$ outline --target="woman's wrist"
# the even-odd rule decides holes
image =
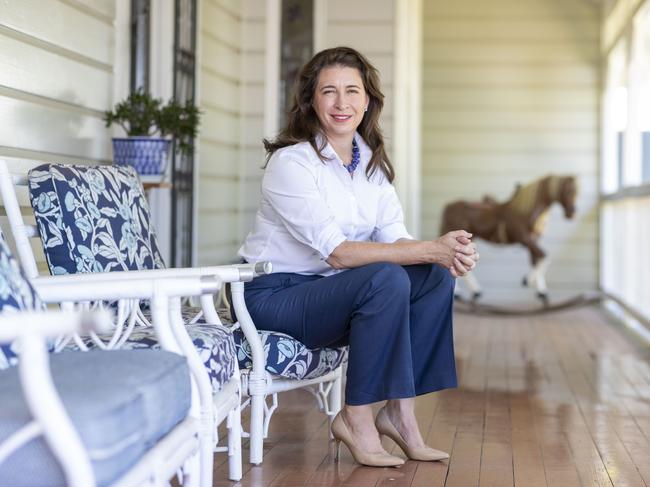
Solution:
[[[443,261],[444,249],[444,245],[436,239],[437,240],[426,241],[429,247],[429,251],[430,259],[429,263],[437,264],[441,264]]]

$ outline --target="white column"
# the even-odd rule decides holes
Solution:
[[[264,136],[273,138],[277,135],[278,129],[278,115],[280,63],[281,8],[281,0],[267,0],[266,5],[266,40],[265,73],[264,122]]]
[[[394,81],[394,111],[394,153],[393,160],[397,173],[396,188],[404,209],[407,227],[416,238],[420,236],[421,212],[421,189],[420,185],[421,167],[421,116],[422,24],[422,0],[395,0],[395,18]]]
[[[324,49],[327,41],[327,0],[314,0],[314,16],[313,23],[314,27],[313,50],[316,53]]]

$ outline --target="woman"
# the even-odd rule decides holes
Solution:
[[[274,141],[264,140],[268,158],[255,225],[239,252],[246,261],[272,261],[275,273],[246,284],[245,296],[251,316],[259,328],[289,334],[311,348],[349,345],[345,405],[332,423],[333,438],[346,444],[357,462],[372,466],[398,466],[404,462],[381,448],[380,433],[391,437],[411,459],[434,461],[449,457],[444,453],[425,446],[414,415],[414,396],[456,386],[451,311],[455,278],[474,268],[479,257],[469,234],[463,231],[453,231],[434,241],[414,241],[404,226],[402,210],[392,183],[394,172],[386,152],[378,122],[383,103],[377,72],[364,56],[352,49],[341,47],[318,52],[301,70],[286,127]],[[371,403],[388,400],[374,421]]]

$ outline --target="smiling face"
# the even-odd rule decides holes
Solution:
[[[325,136],[331,141],[343,141],[348,138],[351,140],[357,128],[363,119],[365,110],[368,105],[369,99],[366,93],[360,73],[356,68],[341,66],[331,66],[322,69],[319,75],[314,95],[313,106],[320,123],[321,128]]]

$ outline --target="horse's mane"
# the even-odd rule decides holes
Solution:
[[[546,180],[548,180],[549,188],[549,196],[551,201],[555,200],[557,197],[562,177],[558,176],[548,176],[543,178],[539,179],[519,188],[508,203],[508,205],[523,215],[531,215],[536,205],[538,198],[538,193],[540,185]]]

